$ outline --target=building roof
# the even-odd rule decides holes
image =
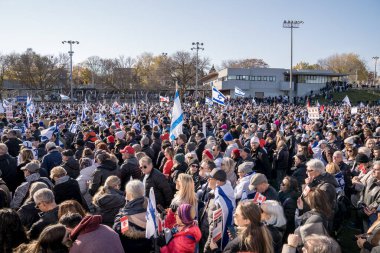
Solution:
[[[344,74],[333,72],[335,71],[323,70],[293,70],[292,73],[294,75],[310,75],[327,76],[337,77],[344,76],[348,76],[348,74]],[[288,71],[284,72],[287,74],[290,72]]]

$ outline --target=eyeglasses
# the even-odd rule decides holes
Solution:
[[[353,150],[347,150],[347,152],[353,152]]]
[[[191,167],[199,168],[199,166],[195,164],[192,164]]]
[[[145,165],[143,166],[138,167],[141,169],[145,169],[149,168]]]

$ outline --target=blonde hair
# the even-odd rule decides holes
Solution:
[[[94,195],[93,200],[93,204],[97,205],[97,200],[104,195],[110,193],[110,189],[112,188],[116,188],[116,186],[120,185],[121,181],[119,177],[115,176],[109,176],[106,180],[103,186],[99,187],[99,188],[96,194]]]
[[[178,204],[178,206],[181,204],[186,203],[192,205],[194,208],[197,204],[197,198],[195,192],[194,186],[194,182],[192,176],[187,174],[181,173],[178,177],[178,181],[179,181],[181,185],[180,189],[176,193],[172,202]]]
[[[58,177],[59,178],[67,175],[67,173],[65,169],[61,166],[57,166],[53,168],[50,173],[50,178],[53,179],[54,177]]]
[[[227,173],[227,174],[231,172],[232,171],[234,171],[235,166],[235,162],[232,158],[226,157],[224,157],[222,161],[223,164],[225,164],[225,166],[221,168]]]
[[[21,148],[20,155],[20,162],[22,163],[33,160],[34,158],[34,156],[32,150],[24,148],[22,150]]]
[[[330,174],[334,175],[339,172],[340,172],[340,169],[338,165],[334,163],[330,162],[332,163],[328,163],[326,166],[326,172]]]

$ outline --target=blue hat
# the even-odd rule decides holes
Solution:
[[[223,140],[226,141],[232,141],[233,140],[233,136],[229,133],[231,132],[228,132],[224,135]]]

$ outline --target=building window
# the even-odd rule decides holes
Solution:
[[[261,79],[262,81],[261,76],[256,76],[256,81],[261,81]]]
[[[262,79],[262,81],[267,81],[267,76],[263,76]]]
[[[255,81],[255,76],[250,76],[250,81]]]
[[[237,78],[237,76],[228,76],[228,80],[236,80]]]

